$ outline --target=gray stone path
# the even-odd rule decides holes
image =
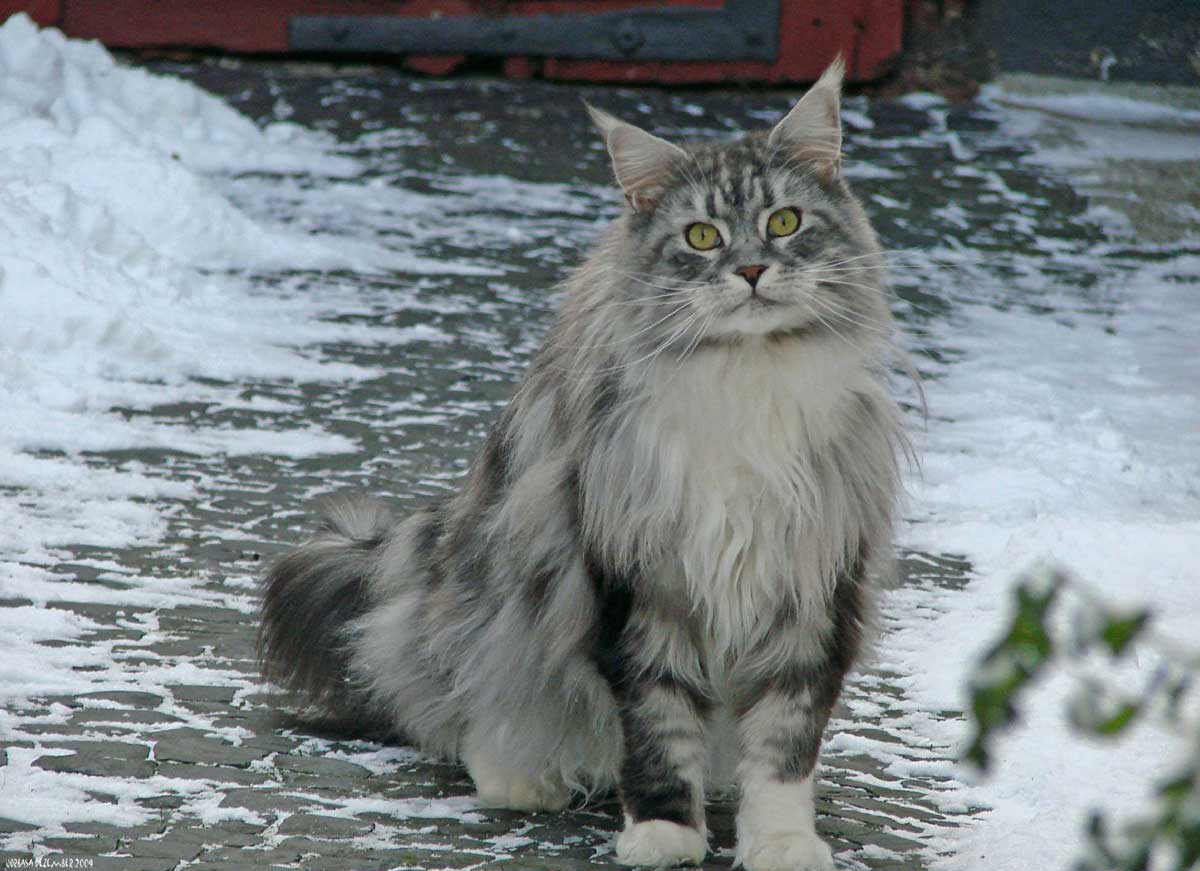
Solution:
[[[95,860],[95,868],[145,869],[269,867],[337,869],[454,868],[572,869],[607,863],[617,812],[611,796],[568,814],[529,814],[472,810],[470,781],[459,767],[421,758],[407,749],[312,734],[312,730],[288,721],[279,699],[258,685],[253,657],[253,624],[242,611],[219,607],[185,606],[158,612],[158,641],[144,646],[145,633],[122,627],[119,607],[60,603],[106,627],[98,632],[123,667],[135,669],[142,662],[195,665],[221,676],[220,683],[163,684],[140,691],[101,691],[75,696],[52,696],[16,714],[25,722],[5,751],[35,750],[34,769],[68,776],[97,803],[130,802],[143,819],[135,824],[69,823],[63,833],[45,832],[17,821],[0,819],[0,834],[27,833],[31,848]],[[848,866],[886,870],[919,868],[923,831],[955,823],[930,804],[937,780],[888,776],[876,757],[838,754],[823,760],[819,826]],[[732,801],[715,800],[709,817],[717,853],[704,867],[728,868],[733,836]],[[857,722],[850,732],[891,746],[898,757],[924,758],[924,748],[907,746],[889,730],[887,709],[872,723]],[[848,699],[879,698],[882,681],[868,688],[861,679],[849,690]],[[31,855],[25,849],[0,853],[0,860]]]

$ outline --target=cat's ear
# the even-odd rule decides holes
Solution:
[[[840,175],[842,133],[840,117],[840,102],[844,65],[840,54],[824,72],[821,77],[771,132],[768,139],[768,145],[786,152],[814,169],[822,180],[829,184]]]
[[[687,157],[687,153],[677,146],[585,103],[590,116],[603,135],[612,163],[617,182],[621,187],[632,209],[639,211],[654,203],[661,194],[664,182],[676,162]]]

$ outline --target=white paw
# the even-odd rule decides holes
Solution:
[[[551,783],[517,772],[504,772],[493,768],[483,772],[473,769],[468,770],[475,783],[480,805],[484,807],[531,811],[561,811],[568,805],[570,796],[569,791],[562,783]]]
[[[707,852],[707,843],[704,835],[697,829],[662,820],[651,820],[627,825],[616,839],[616,859],[623,864],[661,868],[685,864],[701,864]]]
[[[750,843],[738,844],[737,861],[746,871],[834,871],[834,865],[830,849],[816,834],[796,833],[777,833],[748,839]]]

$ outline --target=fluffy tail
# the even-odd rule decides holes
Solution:
[[[371,603],[370,585],[377,568],[377,554],[394,522],[390,511],[381,503],[369,500],[338,499],[327,502],[321,507],[322,525],[314,537],[273,564],[266,577],[258,640],[258,653],[263,676],[291,691],[301,703],[336,721],[358,720],[364,713],[364,698],[354,689],[349,676],[350,655],[348,625],[366,612]]]

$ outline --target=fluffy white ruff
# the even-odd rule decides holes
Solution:
[[[567,806],[570,796],[569,791],[564,784],[532,776],[526,773],[506,768],[496,762],[486,750],[476,747],[467,749],[463,755],[463,760],[476,787],[479,804],[484,807],[531,811],[561,811]]]
[[[619,862],[628,865],[662,868],[686,864],[698,865],[702,862],[707,852],[706,836],[696,829],[663,820],[654,820],[631,824],[627,818],[625,828],[616,839],[616,857]]]
[[[830,849],[815,833],[813,782],[811,777],[795,783],[760,780],[744,784],[742,799],[737,821],[737,848],[735,862],[747,871],[835,871]]]

